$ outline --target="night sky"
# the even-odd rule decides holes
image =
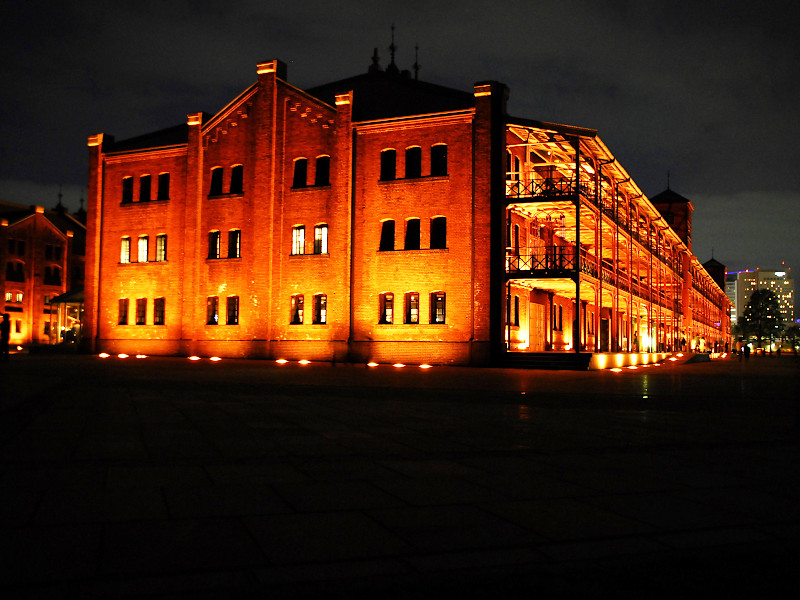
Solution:
[[[328,2],[227,1],[41,2],[2,1],[0,78],[0,200],[54,207],[62,184],[65,204],[75,210],[84,196],[87,176],[87,136],[103,131],[119,140],[185,122],[187,112],[216,112],[256,80],[256,63],[278,57],[288,64],[288,81],[302,89],[366,72],[375,46],[385,67],[390,61],[391,25],[395,24],[396,62],[401,69],[412,69],[418,44],[419,79],[470,91],[476,81],[494,79],[510,87],[509,113],[515,116],[593,128],[646,194],[652,197],[668,186],[694,203],[694,252],[703,263],[713,256],[732,270],[800,265],[799,229],[800,171],[794,163],[800,131],[800,42],[791,2],[599,0],[385,1],[340,0]]]

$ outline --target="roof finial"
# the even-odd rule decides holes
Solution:
[[[56,210],[61,211],[63,211],[64,206],[63,208],[62,200],[63,196],[62,191],[62,184],[59,184],[58,202],[56,208]]]
[[[670,172],[668,169],[667,174],[667,190],[670,190]]]
[[[379,63],[379,59],[378,52],[377,48],[374,48],[374,52],[372,58],[372,63],[367,71],[371,73],[374,72],[378,72],[382,70]]]
[[[391,30],[391,44],[389,47],[391,59],[390,65],[387,67],[387,71],[395,74],[399,73],[399,70],[395,63],[395,57],[396,47],[394,39],[395,26],[392,23]]]
[[[415,80],[418,80],[418,75],[420,68],[419,62],[418,59],[418,54],[419,46],[417,43],[415,46],[415,62],[413,66],[414,72],[414,76]]]

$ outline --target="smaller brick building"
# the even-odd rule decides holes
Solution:
[[[9,314],[11,325],[11,345],[54,344],[71,340],[80,326],[80,314],[68,324],[59,321],[56,307],[50,301],[70,291],[82,290],[84,284],[86,232],[83,213],[70,214],[59,204],[55,210],[47,210],[40,206],[29,206],[0,201],[0,296],[4,303],[2,312]]]
[[[367,73],[304,91],[288,83],[285,65],[277,60],[257,65],[258,80],[216,114],[191,113],[185,124],[122,142],[101,133],[90,137],[86,315],[88,344],[94,350],[151,354],[188,354],[321,360],[474,364],[499,363],[516,354],[669,351],[683,338],[723,339],[727,334],[727,300],[681,238],[617,162],[593,130],[512,117],[506,112],[508,89],[498,81],[479,82],[468,92],[421,82],[391,65],[384,71],[375,60]]]

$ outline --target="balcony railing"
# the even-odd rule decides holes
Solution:
[[[572,196],[576,194],[575,177],[550,177],[552,178],[518,179],[506,179],[506,197],[513,198],[556,197]],[[593,180],[587,179],[581,179],[577,190],[583,197],[594,200],[595,185]]]

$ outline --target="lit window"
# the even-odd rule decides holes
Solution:
[[[408,292],[405,296],[405,323],[410,324],[419,324],[419,294],[416,292]]]
[[[138,298],[136,301],[136,325],[146,325],[147,298]]]
[[[380,161],[380,180],[387,181],[396,179],[396,151],[393,149],[389,149],[381,152]]]
[[[154,299],[154,308],[153,321],[154,325],[165,325],[165,298],[162,297]]]
[[[393,311],[394,295],[391,293],[382,293],[380,296],[380,310],[379,323],[386,324],[393,324]]]
[[[394,250],[395,228],[395,224],[394,220],[387,220],[382,222],[379,251],[385,251]]]
[[[294,226],[292,232],[292,255],[300,255],[304,254],[305,248],[305,226]]]
[[[209,192],[209,196],[215,196],[222,195],[223,175],[223,167],[216,167],[211,169],[211,178]]]
[[[125,299],[119,299],[118,304],[118,325],[127,325],[128,323],[129,301],[126,297]]]
[[[431,147],[431,176],[447,176],[447,144],[438,144]]]
[[[149,238],[146,234],[138,237],[138,254],[137,258],[138,262],[148,262],[149,242]]]
[[[290,324],[302,324],[304,315],[304,296],[301,294],[291,296],[291,317]]]
[[[325,186],[330,185],[330,156],[321,156],[316,159],[315,186]]]
[[[24,297],[23,292],[16,292],[15,295],[15,302],[20,303],[22,303]]]
[[[215,296],[207,298],[206,323],[208,325],[217,325],[219,317],[219,298]]]
[[[139,202],[146,202],[150,201],[151,197],[151,175],[144,175],[140,177],[140,187]]]
[[[314,296],[314,305],[313,324],[327,324],[327,296],[324,294],[318,294]]]
[[[159,234],[156,238],[156,261],[163,262],[167,260],[167,234]]]
[[[161,173],[158,177],[158,191],[157,200],[169,200],[170,173]]]
[[[230,194],[243,194],[243,165],[234,165],[231,171],[230,189]]]
[[[315,225],[314,238],[314,254],[328,254],[328,228],[327,224]]]
[[[5,301],[8,302],[12,302],[13,295],[12,292],[8,291],[6,292],[5,293]]]
[[[227,297],[226,308],[226,325],[237,325],[239,322],[239,296],[231,296]]]
[[[302,188],[307,186],[307,167],[308,161],[304,158],[299,158],[294,161],[293,183],[292,188]]]
[[[241,231],[237,229],[228,231],[228,258],[241,258]]]
[[[208,259],[215,259],[220,258],[220,231],[215,230],[208,233]]]
[[[446,217],[436,217],[430,220],[430,249],[447,249],[447,221]]]
[[[407,250],[420,250],[420,219],[416,218],[406,220],[405,246],[403,247]]]
[[[126,236],[121,239],[120,263],[131,263],[131,242],[130,238]]]
[[[124,177],[122,181],[122,203],[124,204],[133,203],[133,187],[134,185],[133,178],[129,176],[130,177]]]
[[[439,292],[431,293],[431,324],[441,324],[445,323],[445,318],[446,314],[445,307],[445,293]]]
[[[406,155],[405,176],[407,178],[417,178],[421,177],[422,148],[418,146],[406,148],[405,157]]]

